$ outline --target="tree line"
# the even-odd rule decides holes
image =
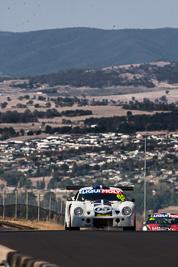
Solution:
[[[0,112],[0,123],[20,123],[37,122],[38,120],[38,118],[49,118],[65,116],[73,117],[74,116],[81,116],[92,115],[92,111],[90,110],[79,110],[81,109],[74,110],[70,110],[62,111],[61,113],[56,110],[58,109],[48,109],[45,111],[39,111],[37,110],[31,111],[28,109],[21,113],[14,111]]]
[[[72,127],[73,126],[54,127],[49,126],[51,125],[46,125],[44,132],[48,134],[52,134],[56,133],[63,134],[78,134],[76,133],[82,134],[91,133],[114,132],[116,133],[121,132],[127,134],[133,134],[139,131],[160,131],[164,130],[171,131],[176,131],[178,128],[178,110],[176,110],[166,113],[157,113],[153,115],[133,115],[129,111],[127,116],[119,116],[96,118],[92,117],[84,120],[84,126],[80,127],[78,126]],[[55,110],[56,109],[52,109],[45,112],[35,110],[34,112],[26,111],[24,114],[15,112],[8,111],[7,113],[12,115],[3,120],[0,112],[0,122],[7,122],[11,123],[16,122],[33,122],[37,121],[37,118],[45,118],[43,117],[50,118],[56,116],[63,116],[61,115],[70,116],[74,116],[73,111],[66,111],[62,114]],[[3,140],[4,140],[11,136],[14,136],[19,133],[15,131],[12,127],[8,128],[1,128],[1,135],[3,135]],[[43,131],[35,131],[30,130],[28,134],[31,135],[35,134],[39,134]],[[81,111],[80,115],[91,115],[89,111]],[[79,116],[79,111],[75,112],[76,116]],[[23,114],[21,115],[19,120],[18,114]],[[12,116],[16,114],[17,116]],[[27,114],[27,116],[24,115]],[[24,118],[24,120],[21,119]]]
[[[25,82],[21,84],[11,85],[14,87],[19,87],[27,89],[31,89],[39,87],[42,84],[49,84],[49,86],[53,87],[57,85],[63,85],[75,87],[80,87],[87,86],[93,88],[101,88],[113,86],[135,86],[133,87],[143,86],[149,88],[155,87],[154,82],[153,84],[152,79],[155,79],[159,82],[167,82],[170,84],[178,83],[178,63],[172,62],[172,63],[161,66],[149,64],[141,64],[138,66],[131,65],[130,67],[126,68],[94,69],[96,70],[84,69],[72,69],[58,72],[52,74],[35,76],[30,78],[28,83]],[[128,78],[128,74],[131,74],[131,78]]]
[[[154,212],[158,212],[159,209],[161,209],[165,208],[169,206],[174,206],[178,205],[178,195],[176,192],[175,187],[168,182],[164,181],[160,181],[158,185],[156,187],[155,185],[151,183],[147,183],[147,210],[150,210]],[[143,205],[143,197],[144,199],[143,191],[144,193],[143,186],[143,182],[134,186],[134,191],[129,193],[129,195],[127,192],[127,195],[135,199],[137,210],[137,212],[142,213],[144,208]],[[153,190],[155,190],[155,194],[152,194]]]
[[[136,110],[153,111],[173,111],[177,109],[177,105],[174,103],[170,103],[170,104],[163,102],[155,103],[151,101],[150,100],[145,98],[143,102],[140,102],[136,100],[134,101],[135,102],[131,101],[127,104],[124,104],[123,107],[125,109]]]
[[[134,133],[138,131],[163,131],[161,130],[176,131],[178,128],[178,110],[167,113],[157,113],[153,115],[133,115],[128,112],[128,116],[119,116],[96,118],[92,117],[92,118],[85,119],[84,123],[84,127],[78,127],[80,126],[73,127],[69,126],[61,127],[56,127],[52,128],[51,126],[47,125],[45,131],[47,133],[54,134],[55,132],[60,133],[64,133],[68,134],[75,133],[82,133],[80,134],[92,132],[96,133],[109,132],[121,132],[127,134]]]
[[[91,125],[96,125],[93,129],[94,132],[106,132],[110,131],[114,132],[133,133],[137,132],[138,131],[159,131],[163,130],[174,131],[178,129],[178,110],[174,110],[174,111],[166,113],[158,113],[151,115],[132,115],[132,113],[128,113],[128,116],[117,116],[105,118],[106,117],[98,118],[89,118],[84,121],[85,127],[91,127]]]
[[[150,79],[145,75],[144,79],[135,76],[132,80],[119,74],[121,74],[125,72],[127,72],[121,69],[117,70],[113,69],[109,71],[105,71],[101,69],[91,70],[76,69],[72,69],[72,70],[61,71],[61,72],[53,74],[37,76],[30,78],[30,83],[33,84],[49,84],[49,86],[53,87],[57,85],[69,85],[73,87],[80,87],[87,86],[93,88],[100,88],[114,86],[134,86],[136,87],[141,86],[145,86],[149,88],[154,87],[154,85]],[[128,70],[127,70],[128,73],[130,71]]]

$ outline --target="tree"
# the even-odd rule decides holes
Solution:
[[[144,98],[143,101],[143,103],[149,103],[151,101],[147,98]]]
[[[4,102],[0,104],[2,109],[7,108],[5,107],[9,104],[6,102]]]
[[[28,132],[27,130],[27,135],[29,136],[34,135],[34,131],[33,130],[29,130]]]
[[[38,100],[43,101],[47,100],[46,99],[46,97],[42,96],[38,96]]]
[[[28,189],[32,188],[32,184],[31,180],[28,179],[24,176],[20,177],[18,184],[18,187],[26,187],[24,188]]]
[[[36,185],[37,187],[37,189],[45,189],[45,184],[44,177],[42,181],[37,181]]]
[[[69,168],[67,164],[62,164],[60,167],[61,170],[65,172],[66,172],[70,169]]]
[[[26,180],[25,175],[21,172],[18,171],[14,172],[10,172],[4,173],[1,175],[1,179],[5,180],[7,182],[7,186],[25,186]]]
[[[41,203],[42,207],[48,209],[50,208],[50,203],[52,206],[52,202],[54,202],[55,201],[56,203],[56,197],[55,193],[51,192],[47,192],[47,194],[46,192]]]
[[[153,207],[152,206],[153,212],[158,212],[158,211],[161,207],[161,201],[158,195],[157,194],[154,198]]]
[[[20,131],[19,131],[22,137],[23,135],[24,137],[25,132],[24,129],[20,129]]]
[[[127,111],[127,115],[128,117],[132,116],[132,112],[131,111]]]
[[[48,101],[45,105],[46,109],[47,108],[51,107],[51,103],[49,102]]]
[[[36,133],[36,135],[39,135],[43,132],[41,130],[37,130]]]
[[[167,99],[165,95],[164,95],[160,97],[160,99],[163,103],[167,103]]]
[[[29,100],[27,103],[27,105],[33,105],[34,101],[33,100]]]
[[[59,174],[57,171],[54,171],[52,175],[55,182],[56,181],[61,181],[61,177],[60,179]]]
[[[48,193],[45,193],[43,200],[46,201],[44,200],[49,200],[51,196],[53,200],[56,200],[56,196],[55,193],[51,192],[46,192]]]
[[[47,133],[51,133],[52,129],[52,127],[48,125],[47,125],[45,129],[46,134]]]

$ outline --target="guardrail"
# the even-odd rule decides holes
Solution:
[[[52,221],[60,224],[64,224],[65,203],[61,199],[57,199],[54,193],[47,198],[42,197],[40,194],[36,195],[30,192],[21,193],[17,192],[14,193],[6,193],[0,194],[0,217],[1,215],[4,221],[6,217],[11,218],[17,218],[34,220],[36,219],[42,221]],[[45,261],[41,261],[33,258],[33,257],[26,255],[12,249],[0,245],[0,266],[13,267],[55,267],[59,266]]]
[[[41,261],[34,258],[30,256],[20,253],[19,252],[4,246],[0,245],[0,266],[4,266],[9,267],[13,266],[14,267],[53,267],[59,267],[58,265],[50,263],[45,261]]]
[[[41,196],[40,194],[36,195],[30,192],[20,193],[16,192],[14,193],[6,193],[0,194],[0,215],[4,219],[6,218],[4,217],[13,218],[17,218],[34,220],[49,221],[53,220],[52,221],[63,224],[64,219],[65,207],[65,203],[62,199],[57,199],[55,195],[54,194],[50,195],[50,192],[47,198]]]

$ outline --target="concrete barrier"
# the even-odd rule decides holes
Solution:
[[[34,258],[30,256],[26,255],[14,250],[4,246],[0,245],[0,266],[21,267],[59,267],[59,265],[52,264],[48,262],[44,261],[37,260]]]

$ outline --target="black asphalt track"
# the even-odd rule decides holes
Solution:
[[[0,232],[0,244],[19,251],[33,257],[54,263],[62,267],[81,267],[79,266],[88,267],[96,267],[129,266],[141,266],[145,267],[150,266],[158,266],[174,267],[178,266],[178,232],[137,232],[107,231],[42,231],[26,232],[14,231],[12,232]]]

